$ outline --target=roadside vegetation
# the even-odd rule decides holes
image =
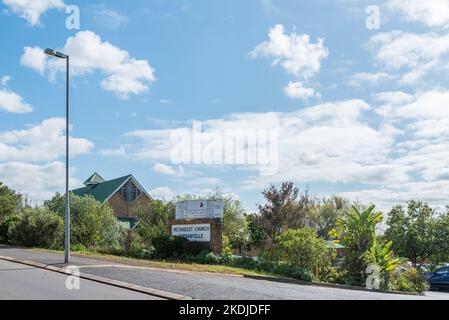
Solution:
[[[201,271],[282,276],[300,280],[360,286],[366,287],[367,272],[371,267],[381,289],[423,293],[428,287],[421,265],[434,269],[449,261],[449,208],[444,212],[439,212],[423,202],[411,201],[405,206],[396,206],[387,214],[377,211],[374,205],[362,205],[336,196],[324,199],[313,198],[307,190],[302,191],[289,181],[279,187],[271,186],[262,192],[266,202],[259,206],[257,213],[247,213],[239,201],[222,195],[218,192],[210,195],[210,199],[225,198],[224,219],[223,253],[219,255],[213,253],[205,244],[167,235],[169,223],[175,216],[175,202],[195,198],[192,194],[168,201],[156,200],[137,209],[139,223],[135,229],[127,230],[122,228],[108,205],[102,205],[90,197],[71,196],[72,249],[82,255],[99,256],[115,261],[130,261],[146,266]],[[63,247],[63,220],[65,208],[64,196],[57,194],[41,206],[31,206],[22,195],[0,183],[0,243],[61,251]]]

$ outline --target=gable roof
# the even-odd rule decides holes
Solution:
[[[106,182],[106,180],[100,176],[96,171],[95,173],[88,178],[83,184],[86,186],[94,185],[97,184],[101,183]]]
[[[93,185],[77,189],[70,191],[74,194],[78,196],[88,196],[88,195],[92,196],[101,203],[103,203],[109,199],[115,192],[131,178],[133,178],[131,174],[126,176]],[[146,193],[144,189],[143,192]]]

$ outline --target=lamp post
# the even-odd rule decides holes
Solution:
[[[58,58],[66,60],[66,197],[65,220],[65,263],[68,264],[70,259],[70,210],[69,187],[69,117],[70,95],[70,81],[69,64],[70,60],[69,55],[67,55],[52,49],[45,49],[45,54]]]

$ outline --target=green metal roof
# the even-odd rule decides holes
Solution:
[[[327,248],[331,249],[329,248],[341,249],[345,249],[345,246],[342,245],[334,242],[332,241],[326,241],[326,248]]]
[[[133,175],[128,175],[126,176],[111,180],[96,184],[91,186],[85,187],[70,191],[74,194],[78,196],[92,196],[101,203],[103,203],[123,184]]]

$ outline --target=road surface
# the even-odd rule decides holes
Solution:
[[[237,276],[231,276],[179,271],[145,268],[133,266],[117,265],[107,261],[101,261],[73,256],[72,264],[79,266],[82,273],[94,275],[135,284],[145,287],[166,291],[191,297],[195,299],[216,300],[415,300],[438,299],[449,300],[449,293],[441,292],[432,292],[422,296],[399,295],[341,289],[299,285],[249,279]],[[58,254],[46,253],[0,246],[0,255],[7,256],[48,264],[61,265],[64,256]],[[4,290],[0,287],[0,292]]]
[[[81,279],[79,290],[67,290],[66,283],[67,276],[58,273],[0,260],[0,300],[154,300],[158,298],[132,291],[106,285]]]

